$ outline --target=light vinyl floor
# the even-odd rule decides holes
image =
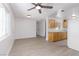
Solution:
[[[14,44],[10,53],[9,56],[79,56],[79,51],[78,51],[68,48],[66,44],[67,44],[66,40],[64,40],[56,42],[47,42],[45,39],[45,38],[38,37],[36,38],[23,39],[19,39],[15,40]]]

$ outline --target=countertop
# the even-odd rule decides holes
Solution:
[[[65,28],[61,29],[48,29],[48,32],[67,32],[67,29]]]

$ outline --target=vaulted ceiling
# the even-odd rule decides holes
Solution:
[[[26,10],[35,6],[30,3],[9,3],[9,4],[11,7],[15,17],[18,18],[27,18],[27,15],[31,15],[31,18],[42,19],[43,17],[43,19],[55,13],[60,9],[64,9],[65,12],[72,8],[77,7],[79,6],[79,4],[77,3],[42,3],[42,5],[50,6],[54,6],[53,7],[52,9],[46,9],[42,8],[42,14],[39,14],[38,10],[36,9],[34,9],[30,11]]]

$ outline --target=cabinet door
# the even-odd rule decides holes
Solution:
[[[67,28],[67,20],[64,20],[63,23],[63,28]]]
[[[58,38],[56,39],[61,40],[62,36],[60,35],[63,33],[59,32],[58,31],[57,36]]]
[[[58,37],[58,32],[53,32],[53,41],[58,41],[59,35]]]
[[[63,39],[67,39],[67,32],[64,32],[63,35]]]
[[[54,41],[52,40],[53,38],[52,32],[49,32],[48,35],[48,41]]]
[[[53,19],[52,19],[48,21],[48,28],[55,28],[56,26],[56,21]]]

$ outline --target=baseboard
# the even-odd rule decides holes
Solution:
[[[16,38],[16,40],[21,39],[28,39],[31,38],[29,39],[33,38],[37,38],[35,37],[25,37],[21,38]]]

